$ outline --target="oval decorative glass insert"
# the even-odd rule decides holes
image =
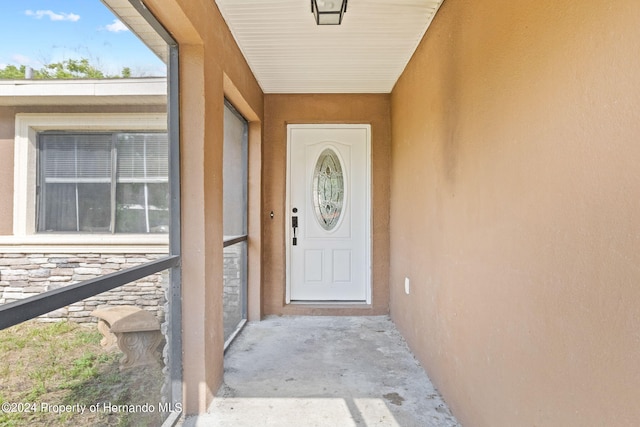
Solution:
[[[321,226],[326,230],[332,230],[337,224],[343,211],[344,193],[344,184],[343,169],[337,154],[331,149],[327,147],[319,156],[314,170],[312,196],[316,218]]]

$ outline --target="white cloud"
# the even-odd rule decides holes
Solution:
[[[36,62],[29,57],[21,54],[13,54],[11,58],[12,60],[20,65],[32,65]]]
[[[114,32],[116,33],[124,31],[129,31],[129,30],[120,20],[116,19],[115,19],[112,24],[106,25],[106,30],[110,32]]]
[[[31,10],[26,10],[25,13],[27,16],[31,16],[40,19],[46,16],[52,21],[68,21],[75,22],[79,20],[80,16],[76,14],[72,13],[66,13],[62,12],[60,13],[56,13],[50,10],[39,10],[35,11]]]

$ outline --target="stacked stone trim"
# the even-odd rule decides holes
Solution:
[[[242,296],[242,288],[245,277],[243,261],[244,244],[236,244],[231,246],[224,248],[224,278],[223,294],[224,328],[225,340],[234,332],[243,317]]]
[[[164,257],[163,254],[44,254],[0,254],[0,304],[11,302],[82,281],[129,268]],[[48,322],[67,320],[82,323],[96,322],[95,318],[89,315],[94,310],[120,305],[133,305],[149,311],[162,323],[164,319],[165,288],[168,284],[168,272],[161,272],[156,274],[79,302],[39,317],[39,321]]]

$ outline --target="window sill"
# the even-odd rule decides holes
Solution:
[[[139,234],[123,235],[96,235],[48,234],[39,234],[37,235],[15,236],[0,236],[0,253],[169,253],[169,238],[167,234],[159,235],[143,235]]]

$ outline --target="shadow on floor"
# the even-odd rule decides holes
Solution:
[[[459,425],[421,367],[409,351],[404,341],[387,316],[370,317],[270,317],[261,322],[248,324],[225,355],[225,380],[207,414],[186,419],[183,426],[284,427],[371,427],[375,426],[404,427],[455,427]]]

